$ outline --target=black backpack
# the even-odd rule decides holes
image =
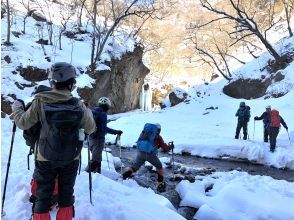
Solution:
[[[83,140],[79,140],[79,131],[81,127],[81,122],[83,115],[83,109],[78,105],[79,101],[76,97],[69,100],[70,101],[59,103],[43,103],[41,109],[41,119],[42,127],[40,130],[39,146],[39,150],[42,156],[46,159],[51,161],[62,162],[71,161],[79,155],[81,151],[83,143]]]

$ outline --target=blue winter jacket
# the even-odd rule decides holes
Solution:
[[[237,111],[235,115],[237,118],[238,116],[238,121],[243,121],[248,122],[250,118],[251,114],[250,116],[250,108],[246,106],[247,107],[240,107]]]
[[[97,128],[96,132],[92,133],[90,136],[91,139],[105,139],[105,136],[108,132],[108,134],[112,134],[114,135],[118,134],[118,131],[107,127],[107,114],[104,110],[104,109],[98,106],[94,108],[93,107],[92,111],[94,119],[96,123],[96,128]]]

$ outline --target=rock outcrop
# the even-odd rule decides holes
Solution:
[[[144,82],[144,79],[150,70],[144,65],[142,61],[143,53],[143,48],[139,47],[136,47],[133,52],[129,52],[123,55],[120,60],[114,60],[107,64],[112,69],[108,71],[98,71],[93,75],[90,76],[96,80],[96,81],[92,88],[79,88],[78,93],[83,100],[87,102],[90,107],[94,106],[99,98],[104,96],[108,97],[112,100],[113,106],[110,113],[116,113],[129,111],[139,107],[139,102],[141,89]]]
[[[223,88],[223,92],[227,95],[231,97],[241,99],[241,98],[246,99],[254,99],[259,98],[266,95],[267,90],[269,86],[273,83],[281,81],[286,77],[280,72],[276,72],[278,73],[274,74],[269,77],[265,78],[263,75],[261,79],[239,79],[229,83]]]

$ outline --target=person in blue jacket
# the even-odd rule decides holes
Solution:
[[[255,115],[254,120],[263,120],[264,128],[264,142],[268,142],[269,136],[268,130],[267,128],[267,124],[270,119],[271,106],[269,105],[267,106],[266,107],[266,111],[264,112],[263,113],[260,117],[256,116]]]
[[[238,117],[238,122],[235,135],[235,139],[238,139],[240,133],[242,127],[243,129],[243,139],[246,140],[247,140],[248,131],[247,126],[248,128],[248,124],[250,117],[250,107],[245,105],[245,102],[241,102],[238,110],[237,111],[235,116]]]
[[[96,125],[96,132],[92,133],[89,137],[89,141],[90,149],[92,154],[91,165],[91,172],[96,172],[101,173],[101,167],[102,155],[103,149],[105,145],[105,138],[106,134],[120,135],[123,133],[121,130],[117,130],[113,129],[107,127],[107,112],[111,106],[111,102],[109,98],[105,97],[101,97],[98,101],[98,106],[94,107],[92,110],[93,115]],[[89,172],[89,168],[87,168],[86,171]]]

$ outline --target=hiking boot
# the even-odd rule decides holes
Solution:
[[[166,191],[166,183],[164,182],[159,182],[157,187],[157,191],[160,193],[162,193]]]
[[[238,139],[237,135],[236,137],[235,135],[235,139]]]

